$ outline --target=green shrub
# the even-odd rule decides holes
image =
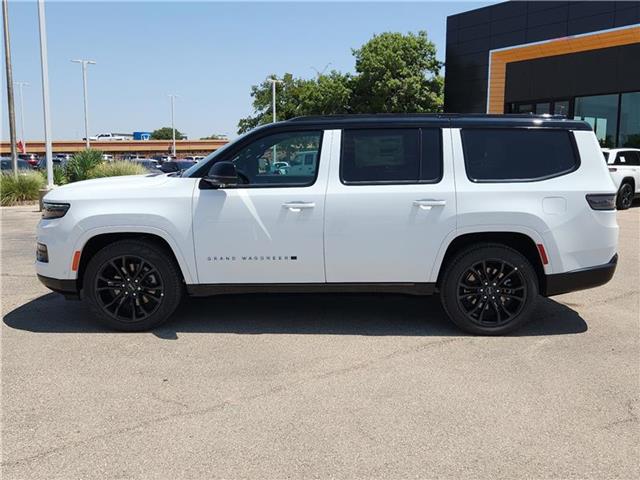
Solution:
[[[66,171],[66,176],[69,182],[72,182],[84,180],[91,178],[91,171],[103,163],[103,154],[101,151],[93,149],[85,149],[85,150],[75,154],[68,162],[65,167]]]
[[[44,187],[45,182],[41,174],[37,172],[20,173],[17,178],[11,173],[3,173],[0,178],[0,189],[1,205],[5,206],[18,204],[24,202],[38,200],[39,196],[39,190]]]
[[[53,177],[54,185],[63,185],[69,182],[68,181],[65,168],[59,165],[53,165]],[[47,181],[47,172],[45,168],[39,171],[43,177],[45,184]]]
[[[93,169],[90,173],[90,178],[96,178],[131,175],[140,175],[148,173],[146,169],[141,165],[126,161],[113,161],[115,162],[103,163]]]

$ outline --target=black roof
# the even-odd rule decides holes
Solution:
[[[378,125],[409,126],[427,125],[453,128],[486,127],[535,127],[556,128],[576,130],[591,130],[589,124],[583,121],[568,119],[562,116],[523,114],[507,114],[503,115],[487,114],[446,114],[361,114],[310,116],[295,117],[272,125],[282,125],[293,124],[308,127],[349,127],[354,128]]]

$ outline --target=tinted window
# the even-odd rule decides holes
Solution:
[[[304,186],[313,184],[316,178],[322,133],[318,131],[310,132],[287,132],[265,136],[251,143],[231,159],[236,166],[240,179],[240,183],[247,185],[262,185],[275,184],[293,186]]]
[[[528,129],[462,129],[462,136],[467,174],[470,179],[482,181],[496,181],[513,180],[518,181],[537,180],[559,175],[574,170],[577,163],[569,131],[563,130]]]
[[[640,155],[638,155],[638,152],[632,151],[623,151],[618,153],[614,162],[615,165],[631,165],[636,166],[640,165]]]
[[[408,183],[412,182],[416,183],[421,180],[436,181],[441,177],[440,133],[439,129],[363,129],[361,130],[344,130],[343,135],[343,142],[341,156],[341,177],[344,183],[390,183],[397,182]]]

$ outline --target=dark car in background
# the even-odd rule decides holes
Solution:
[[[4,173],[12,171],[12,162],[11,158],[5,157],[0,158],[1,165],[1,169],[2,173]],[[17,161],[18,165],[18,170],[31,170],[31,166],[28,162],[24,160],[19,158]]]
[[[162,172],[167,173],[180,173],[186,170],[192,166],[196,163],[195,161],[185,160],[172,160],[170,161],[166,161],[159,167]]]
[[[18,154],[18,158],[28,163],[31,167],[35,167],[38,163],[39,162],[39,158],[37,154],[30,154],[26,153],[24,154]]]
[[[129,160],[130,162],[142,165],[145,169],[151,173],[165,173],[159,168],[157,160],[142,158],[137,158]]]

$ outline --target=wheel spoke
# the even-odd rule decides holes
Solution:
[[[161,306],[163,299],[163,281],[157,268],[145,259],[134,255],[128,255],[112,258],[103,265],[95,278],[94,287],[97,299],[103,310],[111,316],[123,322],[137,322],[153,314]]]
[[[459,280],[457,295],[459,305],[469,320],[476,324],[497,326],[506,324],[513,319],[523,307],[527,296],[527,289],[523,274],[517,267],[501,259],[486,259],[470,265]],[[474,278],[477,284],[471,284],[469,278]]]

